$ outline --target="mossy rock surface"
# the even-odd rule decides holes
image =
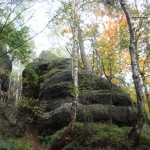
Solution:
[[[28,96],[36,98],[38,97],[40,91],[40,87],[43,83],[44,80],[48,80],[50,78],[54,75],[62,71],[63,68],[64,70],[69,62],[70,64],[70,59],[59,59],[58,57],[58,59],[50,61],[46,61],[39,59],[34,60],[33,62],[28,64],[23,71],[22,75],[23,79],[23,88],[22,92],[24,96]],[[33,88],[33,90],[31,93],[31,89]]]
[[[74,94],[73,82],[71,70],[71,59],[60,59],[54,60],[45,63],[44,61],[40,62],[34,62],[28,65],[25,69],[23,73],[23,78],[27,81],[23,83],[23,95],[29,97],[38,98],[41,104],[45,105],[45,113],[41,116],[37,116],[37,121],[42,123],[38,125],[43,129],[50,127],[58,129],[66,125],[70,122],[70,116],[71,104],[73,100]],[[110,90],[111,86],[110,82],[103,78],[97,76],[84,70],[79,67],[79,101],[77,117],[78,121],[90,121],[99,122],[108,121],[112,119],[116,124],[123,125],[132,125],[135,120],[136,114],[136,110],[133,106],[130,96],[125,93],[121,88],[113,84],[113,89],[111,94]]]
[[[106,105],[96,104],[86,106],[81,104],[78,105],[77,114],[77,120],[82,122],[86,120],[88,122],[105,122],[103,121],[109,122],[111,118],[113,122],[118,124],[121,125],[132,125],[136,118],[136,109],[132,108],[134,107],[116,106],[112,106],[111,110],[110,107],[110,105]],[[44,126],[44,122],[50,127],[58,129],[66,125],[70,122],[70,117],[71,103],[62,104],[62,105],[56,109],[49,112],[44,113],[41,117],[38,118],[39,121],[37,122],[43,122],[43,126]]]
[[[48,66],[48,71],[49,71],[55,68],[60,69],[70,69],[71,67],[71,59],[69,58],[63,59],[65,58],[59,58],[57,59],[52,61]]]
[[[133,105],[132,101],[129,95],[125,93],[121,92],[114,92],[111,94],[110,90],[99,90],[95,91],[90,91],[86,93],[83,95],[81,95],[81,102],[87,104],[111,104],[112,102],[112,105],[119,106],[133,106]]]

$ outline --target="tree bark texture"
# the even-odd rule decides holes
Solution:
[[[150,97],[148,89],[146,82],[146,79],[144,73],[141,72],[141,75],[142,79],[145,92],[146,98],[146,100],[148,105],[149,113],[150,111]]]
[[[76,120],[77,109],[78,101],[79,94],[78,91],[78,33],[77,14],[76,7],[77,3],[76,0],[72,0],[72,4],[73,18],[73,43],[72,58],[72,75],[74,87],[73,89],[74,91],[74,101],[72,102],[71,113],[71,118],[70,127],[72,131],[74,128],[74,124]]]
[[[140,80],[140,71],[138,59],[138,53],[136,49],[136,37],[134,25],[131,14],[130,15],[129,9],[126,3],[126,0],[120,0],[120,3],[123,10],[126,16],[127,21],[130,35],[130,41],[129,48],[131,60],[132,74],[132,76],[134,83],[136,93],[137,101],[137,118],[136,122],[131,131],[128,135],[134,139],[134,142],[138,143],[140,138],[141,133],[144,123],[144,97],[143,90],[142,92],[143,87]]]
[[[78,23],[78,35],[79,45],[81,56],[82,61],[84,66],[84,69],[88,71],[89,72],[93,71],[92,70],[92,68],[90,64],[87,59],[85,51],[83,38],[82,31]]]

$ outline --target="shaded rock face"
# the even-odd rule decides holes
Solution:
[[[39,117],[39,115],[37,120],[43,124],[39,125],[41,128],[50,127],[56,129],[68,124],[70,120],[70,114],[71,104],[73,100],[73,87],[71,71],[71,59],[58,59],[60,60],[55,60],[49,63],[44,64],[34,63],[29,64],[25,69],[23,73],[23,78],[28,81],[23,84],[23,95],[30,97],[39,98],[40,102],[45,106],[45,113]],[[96,76],[91,73],[87,73],[85,70],[79,69],[79,84],[80,92],[78,109],[77,116],[77,121],[92,121],[96,122],[103,121],[109,121],[111,118],[113,122],[118,124],[125,125],[131,125],[135,121],[136,117],[136,110],[133,105],[131,98],[124,92],[120,88],[113,84],[114,91],[111,95],[110,90],[111,85],[106,79],[100,78]],[[31,73],[28,69],[29,65],[32,69]],[[37,84],[33,84],[34,81]],[[112,103],[112,108],[111,105],[111,101]]]
[[[2,46],[0,46],[0,53],[1,51],[0,56],[1,54],[0,59],[0,74],[1,86],[1,90],[5,92],[7,92],[9,88],[9,76],[12,69],[12,61],[9,56],[5,54],[6,52],[5,48]]]
[[[22,92],[23,96],[31,97],[35,98],[39,98],[39,94],[41,89],[40,87],[44,82],[44,84],[46,83],[47,85],[47,80],[52,76],[58,72],[62,71],[62,70],[67,68],[71,66],[71,62],[70,59],[57,59],[57,61],[51,61],[51,63],[50,64],[47,60],[45,61],[37,58],[37,59],[33,61],[33,63],[28,64],[24,70],[22,74],[23,78],[23,88]],[[50,75],[49,73],[50,71]]]

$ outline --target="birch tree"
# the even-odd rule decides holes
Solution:
[[[72,7],[73,23],[73,29],[72,27],[73,33],[73,41],[72,56],[72,75],[74,87],[74,99],[72,103],[71,112],[71,118],[70,127],[72,131],[74,128],[74,124],[76,120],[77,109],[78,101],[79,94],[78,89],[78,27],[77,22],[78,24],[77,8],[77,2],[76,0],[72,0]]]
[[[141,133],[144,123],[144,95],[142,89],[143,87],[140,80],[140,71],[138,59],[138,53],[136,49],[136,40],[135,29],[133,19],[130,12],[126,2],[126,0],[120,0],[120,3],[123,10],[126,16],[127,21],[129,30],[130,37],[130,41],[129,48],[131,60],[132,74],[132,76],[134,83],[136,93],[137,101],[137,118],[136,122],[131,131],[128,136],[133,138],[135,143],[138,143],[140,138]]]

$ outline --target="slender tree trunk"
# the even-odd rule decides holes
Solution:
[[[78,103],[79,92],[78,91],[78,26],[77,22],[78,24],[77,19],[78,21],[77,16],[78,18],[76,8],[77,3],[76,0],[72,0],[72,4],[73,16],[73,43],[72,58],[72,74],[74,86],[74,92],[75,96],[74,97],[74,101],[72,102],[71,113],[71,119],[70,126],[71,130],[74,130],[74,124],[76,120],[77,107]]]
[[[146,82],[146,79],[144,73],[141,72],[141,75],[142,79],[145,92],[146,98],[146,100],[148,105],[149,113],[150,111],[150,97],[148,89]]]
[[[149,93],[146,82],[145,74],[144,71],[145,73],[144,67],[143,65],[143,70],[140,70],[140,74],[142,78],[143,87],[145,92],[146,100],[148,105],[149,113],[150,111],[150,97]],[[138,39],[137,38],[135,44],[136,46],[135,45],[137,52],[138,50]],[[139,59],[138,60],[139,62]],[[145,59],[145,61],[146,61],[146,60]],[[144,62],[144,64],[145,64],[145,63]],[[146,112],[145,111],[145,113],[146,113]]]
[[[94,72],[95,66],[95,52],[93,48],[92,55],[92,72]],[[94,47],[93,44],[92,42],[92,47]]]
[[[79,46],[82,60],[84,67],[84,69],[88,71],[89,72],[93,71],[92,70],[92,68],[90,64],[87,59],[85,51],[83,37],[81,29],[79,23],[78,26],[78,34]]]
[[[135,30],[134,25],[131,14],[130,13],[128,7],[126,3],[126,0],[120,0],[120,3],[123,10],[126,16],[127,21],[129,29],[130,37],[130,43],[129,48],[131,60],[132,73],[132,77],[134,81],[135,91],[136,91],[137,103],[137,118],[136,122],[131,131],[129,134],[129,137],[132,137],[134,139],[135,143],[138,143],[140,138],[141,133],[144,123],[144,95],[142,89],[143,88],[140,79],[140,71],[138,59],[138,53],[136,49],[136,43]]]
[[[96,48],[95,47],[95,51],[97,58],[98,63],[97,61],[98,74],[101,78],[103,74],[103,69],[101,60],[101,56]],[[93,48],[94,48],[94,47],[93,46]],[[94,49],[93,50],[94,52]]]
[[[4,102],[3,101],[2,94],[2,88],[1,87],[2,81],[0,77],[0,103]]]
[[[122,63],[121,50],[121,45],[120,32],[120,24],[117,24],[118,36],[118,45],[119,59],[119,67],[120,65],[119,74],[119,86],[122,86]]]

